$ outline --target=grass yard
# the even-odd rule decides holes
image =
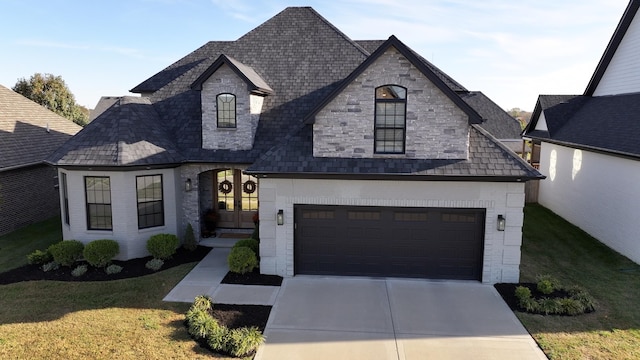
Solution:
[[[578,228],[572,225],[540,205],[528,205],[525,209],[524,239],[522,247],[521,282],[534,282],[537,274],[551,274],[567,285],[579,285],[587,289],[597,302],[596,312],[574,317],[547,316],[535,315],[517,312],[517,316],[537,341],[550,359],[640,359],[640,266],[608,248]]]
[[[149,275],[136,278],[101,282],[30,281],[0,286],[0,359],[206,359],[217,358],[210,351],[200,348],[189,336],[183,325],[184,315],[190,304],[182,303],[168,303],[161,300],[196,264],[195,262],[178,266]],[[36,249],[44,249],[51,243],[61,240],[59,219],[53,219],[31,226],[0,238],[0,273],[26,263],[26,255]]]

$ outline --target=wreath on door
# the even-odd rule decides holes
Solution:
[[[229,180],[225,180],[221,182],[220,181],[218,188],[219,191],[224,194],[229,194],[232,190],[232,184]]]
[[[257,188],[257,186],[256,182],[252,180],[247,180],[243,185],[243,189],[244,193],[249,194],[251,194],[255,192]]]

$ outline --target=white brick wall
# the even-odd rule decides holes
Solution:
[[[261,178],[260,183],[260,197],[261,271],[266,274],[275,274],[283,276],[294,276],[294,256],[293,245],[294,237],[293,204],[343,205],[364,206],[482,208],[486,209],[485,242],[482,282],[486,283],[507,282],[518,282],[519,277],[520,248],[522,235],[524,196],[524,184],[516,183],[456,182],[405,181],[399,187],[397,182],[384,181],[327,180],[280,179]],[[505,232],[497,231],[497,214],[505,215],[507,228]],[[284,226],[277,226],[275,220],[278,209],[284,209],[285,221]]]
[[[112,239],[118,241],[120,246],[120,252],[116,259],[123,260],[147,256],[146,242],[150,236],[160,233],[171,233],[182,237],[184,229],[178,228],[178,217],[180,213],[176,205],[181,202],[180,185],[177,180],[177,172],[173,169],[151,170],[123,172],[97,171],[78,171],[62,169],[58,172],[66,173],[69,192],[69,203],[70,225],[63,224],[63,240],[71,239],[80,241],[84,243],[99,239]],[[145,229],[138,229],[137,216],[136,176],[162,174],[163,186],[165,225],[163,226]],[[111,186],[111,198],[113,231],[87,230],[87,223],[84,180],[84,176],[109,176]]]

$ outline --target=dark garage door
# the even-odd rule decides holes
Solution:
[[[296,274],[341,275],[404,277],[446,279],[481,280],[485,209],[408,208],[295,205],[295,231],[294,250]]]

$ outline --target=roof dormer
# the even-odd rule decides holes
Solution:
[[[223,54],[192,84],[191,88],[201,92],[202,127],[202,147],[206,149],[247,150],[251,149],[262,109],[264,97],[275,93],[271,88],[254,69],[234,59]]]

